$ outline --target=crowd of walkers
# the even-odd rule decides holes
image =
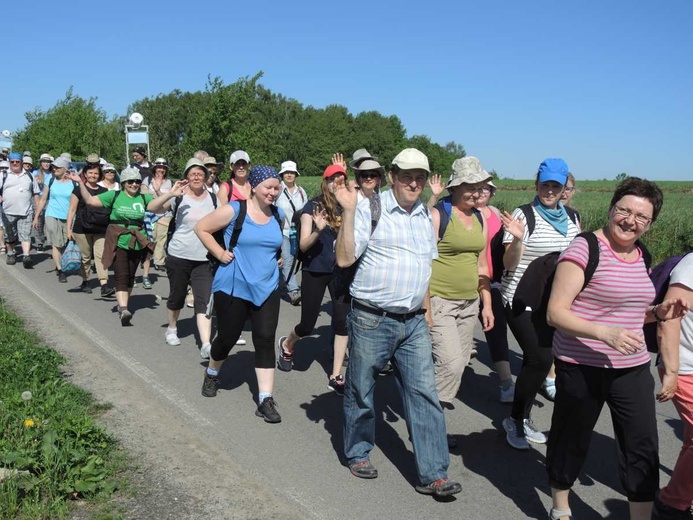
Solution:
[[[693,299],[693,257],[688,253],[672,271],[667,295],[656,305],[648,252],[639,240],[657,219],[663,204],[662,191],[651,181],[630,177],[617,186],[609,206],[606,226],[585,233],[579,213],[570,206],[576,182],[563,159],[547,158],[537,168],[534,199],[509,214],[490,204],[498,188],[476,157],[455,159],[448,182],[431,173],[427,156],[409,147],[392,159],[388,170],[364,148],[356,151],[349,163],[337,152],[323,173],[318,196],[310,199],[300,184],[298,164],[288,159],[279,167],[252,164],[248,153],[239,149],[230,155],[230,180],[220,181],[224,165],[201,150],[187,162],[180,180],[174,181],[165,158],[149,163],[144,147],[134,149],[133,164],[120,171],[93,153],[79,172],[72,169],[71,156],[42,154],[35,170],[30,154],[8,153],[1,157],[2,252],[13,266],[20,254],[25,269],[34,267],[31,252],[49,244],[59,283],[67,282],[60,258],[69,240],[81,250],[80,292],[92,293],[91,272],[95,269],[102,298],[115,296],[121,325],[130,326],[134,314],[127,308],[138,269],[143,266],[142,286],[151,289],[150,269],[166,271],[169,283],[165,343],[180,346],[176,325],[184,305],[192,306],[200,339],[200,356],[209,361],[202,378],[202,396],[216,397],[222,365],[250,321],[258,390],[255,414],[269,423],[282,422],[274,393],[275,370],[292,371],[294,352],[303,337],[313,334],[326,289],[330,295],[333,365],[327,377],[328,388],[343,398],[344,457],[353,476],[372,480],[379,474],[369,455],[376,444],[374,391],[378,374],[389,367],[397,381],[413,451],[420,493],[446,497],[461,491],[461,484],[448,478],[450,443],[444,413],[458,399],[464,370],[475,353],[473,332],[479,320],[499,382],[499,400],[512,406],[502,425],[509,445],[518,450],[530,450],[530,443],[547,443],[547,472],[553,500],[550,519],[570,519],[569,493],[583,466],[595,424],[605,403],[611,410],[621,481],[627,496],[631,518],[690,518],[693,499],[693,316],[687,312]],[[655,401],[672,399],[684,423],[683,446],[670,483],[660,491]],[[554,254],[555,272],[546,309],[526,298],[526,287],[535,285],[533,266]],[[656,396],[642,325],[659,324],[661,390]],[[555,403],[549,433],[532,420],[531,411],[538,392]],[[301,308],[300,322],[277,338],[281,297]],[[508,327],[522,350],[522,364],[513,382],[508,347]],[[432,193],[427,205],[420,200],[426,184]]]

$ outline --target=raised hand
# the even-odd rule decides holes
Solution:
[[[184,179],[185,180],[180,180],[175,183],[169,193],[171,193],[173,197],[178,197],[182,195],[187,192],[187,189],[189,185],[189,181]]]
[[[446,186],[442,182],[442,176],[439,174],[433,174],[428,180],[428,185],[434,196],[439,197],[443,192]]]
[[[356,189],[356,183],[353,181],[348,181],[342,176],[338,176],[333,183],[333,194],[344,211],[355,211],[358,201],[358,193]]]
[[[520,240],[522,240],[524,236],[525,226],[523,222],[519,220],[514,219],[511,214],[504,210],[501,215],[501,220],[504,230],[509,233],[514,237]]]
[[[342,153],[334,153],[332,157],[332,164],[341,165],[344,169],[346,172],[347,166],[347,164]]]
[[[316,205],[313,209],[312,215],[312,219],[318,231],[322,231],[326,227],[328,222],[327,219],[327,214],[325,210],[320,208]]]

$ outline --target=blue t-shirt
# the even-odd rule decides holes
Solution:
[[[336,257],[334,249],[337,232],[327,225],[320,233],[317,240],[314,244],[305,254],[302,269],[309,272],[322,273],[333,273],[336,265]],[[306,214],[312,216],[314,207],[320,207],[320,197],[308,201],[300,211],[302,215]],[[311,226],[313,225],[311,219]]]
[[[59,219],[66,220],[67,218],[71,196],[75,187],[75,186],[72,180],[68,180],[65,182],[61,182],[55,179],[49,189],[49,199],[46,206],[45,215],[47,217],[53,217]],[[46,181],[45,185],[48,187],[50,181]]]
[[[282,245],[283,239],[282,231],[276,219],[272,216],[268,223],[261,225],[254,222],[247,214],[234,251],[234,260],[228,264],[221,264],[216,272],[212,288],[213,292],[219,291],[250,302],[257,306],[262,305],[269,296],[277,289],[279,280],[279,272],[277,260],[277,252]],[[224,235],[225,244],[228,248],[240,204],[237,200],[230,203],[234,210],[234,217],[225,230]],[[283,212],[279,209],[280,220],[283,220]]]

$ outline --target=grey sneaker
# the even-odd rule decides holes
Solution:
[[[283,347],[285,340],[288,338],[283,336],[279,338],[277,349],[278,349],[277,362],[277,366],[279,370],[287,372],[291,371],[293,366],[292,359],[292,353],[285,351]]]
[[[167,328],[165,335],[165,339],[166,343],[170,346],[178,346],[182,343],[177,335],[177,329],[173,329]]]
[[[203,396],[208,397],[215,397],[217,394],[219,382],[218,377],[208,374],[206,370],[205,370],[203,383],[201,392]]]
[[[23,260],[23,267],[26,269],[32,269],[33,267],[33,263],[32,258],[28,255],[24,255]]]
[[[206,343],[205,345],[204,343],[200,349],[200,357],[203,359],[210,359],[211,348],[211,344],[210,343]]]
[[[142,280],[142,284],[143,288],[147,290],[152,289],[152,284],[149,278],[147,277],[143,277]]]
[[[500,388],[500,399],[499,399],[501,403],[513,403],[514,399],[515,388],[515,384],[513,381],[507,389]]]
[[[281,417],[276,408],[276,403],[271,395],[270,397],[266,397],[258,407],[255,413],[256,416],[264,418],[265,422],[272,423],[277,423],[281,422]]]
[[[523,420],[524,430],[525,436],[528,441],[539,444],[545,444],[548,439],[546,435],[538,430],[533,423],[530,418]]]
[[[524,432],[518,432],[516,421],[511,417],[508,418],[504,419],[502,424],[504,429],[506,432],[506,439],[509,445],[514,448],[520,450],[529,450],[529,445],[525,437]]]
[[[119,312],[119,316],[121,323],[122,326],[126,326],[130,324],[132,318],[132,314],[129,310],[125,309],[124,309]]]
[[[15,265],[16,263],[16,254],[8,254],[6,258],[6,264],[9,265]]]

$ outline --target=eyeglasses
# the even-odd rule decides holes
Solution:
[[[399,173],[396,178],[403,184],[410,185],[413,181],[418,185],[424,185],[426,181],[427,175],[421,175],[415,176],[409,173]]]
[[[490,189],[485,187],[472,188],[464,185],[464,184],[461,185],[461,189],[463,192],[472,193],[477,193],[490,192]]]
[[[575,187],[567,187],[567,185],[564,189],[564,191],[570,193],[574,191],[575,189]]]
[[[128,180],[123,182],[126,184],[131,185],[135,184],[139,185],[143,182],[140,180]]]
[[[626,208],[614,205],[614,213],[622,217],[628,218],[633,216],[636,223],[640,225],[645,226],[652,222],[652,218],[645,215],[633,213],[632,211]]]
[[[205,176],[204,172],[190,172],[186,175],[189,177],[194,178],[201,177],[205,177]]]

